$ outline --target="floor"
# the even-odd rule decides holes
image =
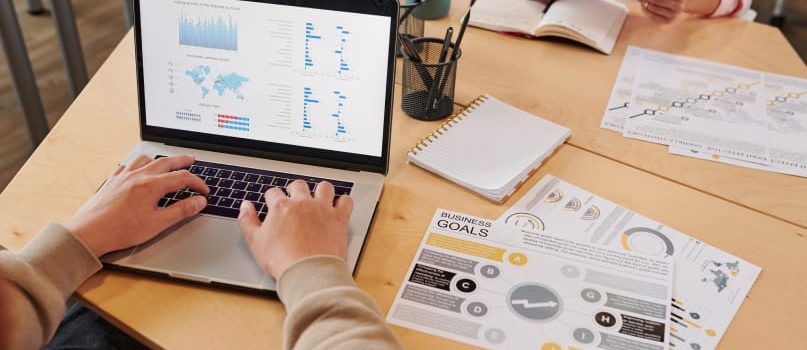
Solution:
[[[40,16],[31,16],[25,13],[24,0],[14,0],[43,101],[49,124],[54,125],[70,104],[66,79],[51,18],[47,13]],[[126,32],[121,0],[73,0],[84,52],[90,74],[94,73],[100,66]],[[0,192],[5,187],[30,154],[31,150],[4,60],[0,56],[0,135],[4,135],[0,140]],[[783,31],[803,59],[807,60],[807,0],[786,0],[785,12],[788,16]],[[753,8],[759,13],[757,21],[768,22],[775,0],[754,0]]]

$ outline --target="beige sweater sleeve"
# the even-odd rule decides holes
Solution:
[[[4,333],[0,338],[0,349],[38,349],[51,339],[63,316],[66,300],[86,279],[101,269],[102,265],[90,251],[66,229],[60,225],[51,223],[22,250],[17,255],[7,251],[0,251],[0,312],[0,332]]]
[[[88,278],[101,269],[102,265],[83,244],[61,225],[51,223],[18,254],[0,250],[0,343],[0,349],[36,349],[47,343],[52,337],[64,313],[66,299]],[[385,325],[382,315],[371,297],[357,288],[344,261],[334,257],[321,256],[306,259],[290,267],[280,278],[278,293],[287,310],[284,345],[288,349],[401,349],[399,342]]]
[[[350,349],[398,349],[402,348],[394,334],[386,327],[382,314],[371,297],[356,286],[344,261],[335,257],[319,256],[303,260],[288,268],[278,281],[278,294],[287,311],[284,335],[284,349],[323,349],[327,350]]]

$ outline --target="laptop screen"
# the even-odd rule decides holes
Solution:
[[[142,77],[141,99],[145,109],[145,122],[148,126],[374,157],[382,157],[387,100],[391,17],[386,16],[257,2],[224,0],[201,0],[187,1],[141,0],[139,12]]]

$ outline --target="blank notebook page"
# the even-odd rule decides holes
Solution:
[[[533,168],[570,134],[569,129],[530,114],[487,95],[481,98],[462,115],[447,123],[446,127],[440,129],[441,134],[426,141],[426,145],[413,156],[417,161],[457,181],[486,190],[498,190],[503,188],[510,182]]]

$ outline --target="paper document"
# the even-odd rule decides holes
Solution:
[[[664,350],[669,340],[673,263],[666,259],[606,249],[556,236],[537,233],[525,235],[518,229],[489,220],[444,210],[437,210],[406,275],[388,315],[388,322],[427,333],[486,348],[509,349],[615,349]]]
[[[601,127],[622,133],[626,136],[670,146],[670,153],[756,169],[807,177],[807,79],[803,79],[753,71],[742,68],[630,46],[627,50],[601,122]]]
[[[662,144],[725,155],[747,160],[767,162],[767,139],[764,96],[764,79],[761,73],[693,58],[673,55],[659,52],[644,52],[638,65],[624,132],[625,136]]]
[[[641,253],[648,257],[667,260],[675,263],[670,335],[669,344],[673,349],[714,349],[725,332],[762,269],[757,266],[696,239],[554,177],[548,174],[497,221],[521,229],[525,240],[542,235],[550,235],[620,251]]]

